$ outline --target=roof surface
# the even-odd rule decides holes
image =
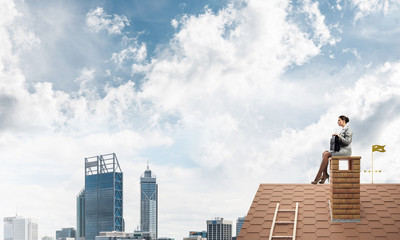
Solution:
[[[361,184],[360,194],[361,202],[361,222],[355,223],[331,222],[329,206],[330,184],[321,185],[301,184],[261,184],[258,189],[241,230],[237,239],[240,240],[247,240],[268,239],[277,203],[281,204],[279,209],[294,209],[297,201],[299,203],[297,227],[296,230],[296,239],[305,239],[309,240],[316,239],[320,240],[327,239],[333,240],[354,239],[361,239],[365,240],[374,239],[387,239],[400,240],[400,184]],[[293,225],[275,225],[274,235],[291,235],[293,231]],[[283,221],[294,220],[294,213],[288,212],[279,212],[277,221]]]

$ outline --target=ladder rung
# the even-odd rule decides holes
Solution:
[[[293,236],[272,236],[272,238],[293,238]]]
[[[294,221],[277,221],[274,223],[279,224],[294,224]]]
[[[297,210],[285,209],[282,209],[277,211],[281,212],[294,212]]]

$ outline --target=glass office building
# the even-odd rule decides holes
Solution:
[[[245,220],[246,216],[242,217],[238,217],[238,218],[236,222],[236,237],[238,236],[243,225]]]
[[[84,225],[85,233],[85,240],[95,240],[96,236],[100,236],[100,232],[124,231],[123,212],[123,174],[120,167],[115,153],[86,158],[85,159],[85,184],[84,195],[85,207],[84,205],[85,219]]]
[[[141,184],[141,231],[149,232],[151,240],[157,240],[158,234],[158,186],[156,182],[156,177],[151,171],[148,166],[144,173],[141,177],[140,186]]]
[[[79,240],[84,239],[85,233],[85,192],[84,187],[79,193],[77,197],[77,226],[76,239]]]
[[[20,216],[17,216],[13,217],[8,217],[4,218],[4,240],[38,240],[38,225],[36,221],[29,218],[24,218]]]
[[[69,238],[71,238],[75,239],[76,237],[76,230],[73,228],[62,228],[61,230],[57,230],[56,233],[56,239],[59,240],[65,240]]]

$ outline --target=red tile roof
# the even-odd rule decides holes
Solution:
[[[247,240],[268,239],[277,203],[280,203],[280,209],[294,209],[297,201],[299,205],[298,217],[296,235],[296,239],[310,240],[315,239],[321,240],[326,239],[334,240],[351,239],[360,239],[364,240],[373,239],[387,239],[400,240],[400,184],[361,184],[360,194],[361,202],[361,222],[331,222],[329,206],[330,187],[329,184],[322,185],[300,184],[261,184],[255,196],[237,240]],[[274,235],[291,235],[293,231],[293,225],[275,225]],[[277,221],[294,221],[294,214],[289,212],[279,212]]]

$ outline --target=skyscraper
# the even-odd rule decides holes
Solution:
[[[232,238],[232,221],[225,220],[222,218],[216,218],[213,220],[207,220],[207,239],[210,240],[231,240]]]
[[[79,240],[84,239],[85,235],[85,192],[84,187],[79,193],[77,197],[77,232],[76,239]]]
[[[85,203],[84,207],[85,217],[85,240],[95,240],[95,236],[99,236],[100,232],[123,231],[124,229],[123,212],[123,174],[120,167],[115,153],[86,158],[85,159],[85,182],[84,199]]]
[[[16,217],[8,217],[4,218],[4,240],[38,240],[38,225],[36,222],[29,218],[25,218],[18,216],[14,216]]]
[[[141,231],[150,232],[151,240],[157,240],[158,234],[158,186],[156,182],[156,177],[151,171],[148,166],[141,178],[140,185],[141,183]]]
[[[236,237],[238,236],[241,229],[245,220],[246,216],[242,217],[238,217],[237,221],[236,222]]]
[[[76,230],[73,228],[62,228],[61,230],[57,230],[56,233],[56,240],[65,240],[73,238],[74,240],[76,237]]]

